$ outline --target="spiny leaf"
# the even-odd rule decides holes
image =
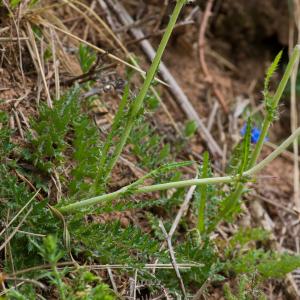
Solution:
[[[272,252],[266,252],[262,249],[253,249],[239,255],[234,259],[232,261],[228,261],[228,265],[227,268],[237,273],[246,273],[250,274],[256,272],[264,279],[271,278],[281,278],[290,272],[300,267],[300,256],[287,254],[287,253],[280,254]]]
[[[276,71],[277,69],[282,56],[283,51],[281,50],[277,55],[272,63],[268,69],[266,73],[264,84],[264,91],[267,92],[269,88],[269,86],[270,80]]]
[[[86,196],[97,193],[103,192],[102,183],[101,169],[100,161],[102,157],[102,145],[99,139],[99,134],[96,127],[89,118],[81,114],[73,123],[74,135],[73,146],[74,148],[73,157],[75,161],[75,165],[71,173],[73,177],[69,185],[69,194],[72,196],[76,195],[79,196]]]
[[[79,99],[79,87],[75,87],[66,93],[61,99],[56,101],[53,109],[46,107],[45,105],[40,107],[40,115],[38,119],[32,122],[32,128],[36,133],[29,139],[33,146],[31,153],[31,158],[34,164],[41,169],[48,172],[55,166],[57,166],[61,164],[64,158],[64,151],[67,145],[65,141],[65,137],[70,127],[72,120],[76,118],[80,112]]]
[[[168,257],[164,254],[159,252],[160,243],[155,240],[149,235],[144,233],[136,226],[129,226],[126,228],[122,228],[119,222],[115,222],[103,224],[85,224],[85,226],[78,226],[78,222],[69,225],[72,236],[81,242],[78,248],[84,246],[83,250],[85,253],[90,252],[90,256],[94,257],[102,263],[114,264],[118,263],[123,264],[136,264],[141,263],[145,264],[152,257]]]
[[[170,146],[166,143],[164,143],[164,137],[155,132],[152,126],[146,121],[144,117],[140,117],[136,122],[136,124],[129,138],[129,143],[133,146],[132,149],[133,154],[137,156],[139,160],[141,166],[147,169],[153,169],[169,160],[170,154]]]

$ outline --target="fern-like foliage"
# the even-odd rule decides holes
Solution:
[[[100,161],[102,157],[102,144],[99,139],[99,133],[97,129],[87,116],[81,114],[72,122],[74,133],[74,138],[72,144],[74,150],[72,156],[75,163],[71,173],[72,177],[69,187],[69,195],[83,196],[92,195],[103,192],[102,185],[101,168]]]
[[[74,87],[60,99],[54,102],[53,110],[43,105],[40,111],[40,117],[32,122],[32,126],[34,133],[30,139],[32,146],[27,157],[41,170],[50,173],[55,169],[60,170],[72,161],[71,179],[69,183],[69,196],[85,196],[97,193],[103,192],[103,182],[101,173],[102,167],[100,163],[102,156],[102,144],[99,138],[99,134],[98,130],[83,110],[79,97],[80,93],[80,87]]]
[[[122,98],[118,110],[116,114],[110,131],[106,138],[105,142],[102,149],[102,156],[100,162],[100,170],[103,181],[105,183],[112,169],[112,163],[115,158],[115,154],[113,149],[116,147],[119,141],[119,138],[122,134],[122,129],[128,117],[128,111],[130,106],[129,101],[129,86],[127,85],[124,90]]]
[[[104,201],[87,214],[84,210],[75,212],[71,217],[57,219],[53,216],[47,199],[38,201],[26,183],[14,174],[16,169],[22,174],[23,170],[13,157],[7,116],[0,113],[0,152],[1,156],[0,175],[1,218],[8,223],[23,207],[29,203],[28,207],[17,217],[16,222],[22,220],[21,231],[15,233],[9,244],[10,251],[4,262],[5,271],[10,272],[45,262],[50,264],[51,269],[30,274],[35,278],[42,279],[55,289],[61,299],[115,299],[101,280],[85,270],[58,269],[57,265],[62,260],[67,259],[70,254],[80,262],[108,264],[124,264],[124,270],[128,267],[139,270],[139,276],[149,280],[154,280],[158,287],[164,285],[170,290],[172,295],[179,295],[178,280],[173,270],[156,270],[155,279],[150,271],[144,270],[141,266],[150,262],[170,263],[169,253],[166,248],[162,250],[161,245],[165,239],[158,225],[159,220],[163,217],[165,226],[168,231],[174,220],[174,216],[185,197],[186,189],[180,188],[173,192],[163,191],[147,197],[136,197],[136,190],[149,181],[160,183],[180,180],[184,176],[177,168],[189,165],[189,161],[171,163],[170,144],[166,143],[164,137],[143,114],[148,109],[156,106],[156,98],[148,97],[148,104],[137,113],[131,114],[132,107],[129,86],[125,88],[124,93],[110,131],[104,142],[100,140],[98,129],[85,112],[86,108],[80,99],[81,86],[72,89],[54,103],[53,110],[42,105],[39,118],[32,122],[33,133],[28,140],[27,156],[21,157],[35,165],[40,173],[49,178],[53,170],[57,171],[63,185],[63,198],[58,206],[77,201],[81,198],[94,196],[105,193],[107,188],[106,184],[117,159],[123,146],[122,135],[129,121],[135,125],[126,144],[136,157],[140,166],[149,172],[122,190],[119,199]],[[172,240],[176,256],[177,263],[194,263],[199,265],[191,270],[180,270],[182,277],[189,292],[209,281],[223,281],[225,277],[256,274],[257,282],[272,277],[279,277],[300,266],[299,257],[285,254],[276,254],[258,246],[257,240],[262,244],[268,239],[268,234],[260,229],[252,229],[240,230],[221,252],[222,244],[218,239],[212,240],[210,236],[220,221],[230,221],[240,209],[240,199],[242,188],[249,179],[242,175],[250,166],[251,150],[251,120],[249,119],[244,137],[235,150],[228,169],[233,179],[226,189],[207,184],[196,188],[193,211],[196,215],[196,229],[190,230],[195,224],[189,217],[182,217]],[[146,232],[137,225],[122,226],[119,222],[109,216],[103,216],[102,222],[98,221],[99,214],[129,210],[134,214],[136,209],[148,209],[144,214],[149,230]],[[94,63],[93,53],[83,47],[80,51],[83,72],[88,72]],[[199,170],[199,178],[213,177],[208,154],[205,154],[203,163]],[[265,83],[265,95],[267,100],[270,79],[277,67],[281,55],[280,53],[268,71]],[[235,294],[246,299],[249,295],[241,292],[247,281],[241,278],[239,282],[241,288],[237,291],[226,290],[228,297],[234,299]],[[24,285],[23,292],[34,300],[36,289],[29,285]],[[66,251],[62,240],[67,228],[70,235],[70,246]],[[12,290],[12,299],[21,297],[20,290]],[[14,230],[12,225],[2,237],[2,242]],[[195,128],[191,124],[187,131],[187,136],[191,135]],[[127,119],[134,114],[134,120]]]
[[[235,287],[233,288],[230,287],[229,283],[224,284],[224,295],[226,300],[266,300],[267,298],[260,286],[255,277],[255,274],[247,275],[244,274],[238,277]]]
[[[268,240],[269,233],[262,229],[258,228],[249,228],[245,229],[241,229],[231,238],[230,245],[226,252],[226,257],[232,256],[230,260],[228,258],[226,265],[227,270],[233,271],[237,274],[248,274],[255,273],[263,280],[270,278],[281,278],[293,270],[300,267],[300,256],[296,255],[292,255],[285,253],[281,254],[270,251],[266,251],[262,248],[257,248],[256,245],[257,241],[263,242]]]
[[[85,224],[85,226],[81,226],[76,222],[72,222],[69,227],[72,236],[81,242],[83,246],[78,245],[79,249],[90,257],[95,259],[103,264],[129,264],[132,266],[147,263],[151,257],[152,258],[166,255],[158,253],[160,245],[157,241],[147,234],[143,233],[137,226],[129,226],[126,228],[122,228],[119,222],[115,221],[104,224]]]
[[[282,278],[288,273],[300,267],[300,257],[295,255],[286,254],[280,254],[272,252],[266,252],[262,249],[254,249],[242,254],[241,254],[234,259],[229,263],[229,269],[239,274],[257,272],[263,279],[274,278]]]
[[[223,264],[220,260],[216,251],[215,251],[213,242],[210,241],[208,236],[203,236],[201,239],[197,232],[198,231],[192,231],[186,235],[185,241],[177,246],[176,251],[177,255],[181,262],[192,262],[197,263],[202,265],[198,267],[193,267],[191,272],[189,271],[183,272],[184,279],[191,284],[196,284],[201,286],[206,280],[210,279],[214,281],[219,281],[225,278],[219,274],[223,268]]]
[[[41,263],[41,259],[36,254],[36,250],[32,245],[30,238],[33,235],[41,235],[53,232],[60,232],[58,222],[51,214],[47,208],[47,200],[41,201],[34,198],[34,193],[28,190],[28,186],[15,175],[15,169],[18,168],[17,162],[10,158],[9,160],[1,162],[0,167],[0,216],[2,221],[8,224],[18,213],[18,217],[15,220],[5,231],[1,236],[1,244],[11,234],[19,222],[24,218],[20,231],[15,234],[11,240],[9,246],[11,250],[7,258],[4,262],[4,269],[8,272],[14,268],[16,270],[36,264]],[[16,146],[10,142],[10,131],[8,128],[7,117],[1,113],[0,144],[0,153],[4,155],[2,158],[12,156],[12,151]],[[22,172],[21,167],[17,171]],[[25,217],[28,212],[27,219]]]
[[[150,124],[147,121],[146,123],[144,118],[140,118],[137,123],[130,136],[129,143],[132,144],[132,150],[133,154],[137,156],[139,160],[140,166],[150,170],[156,168],[160,165],[167,162],[170,157],[170,146],[168,143],[164,144],[163,142],[163,138],[155,132],[155,129],[151,128]]]
[[[39,254],[45,262],[49,263],[51,267],[49,271],[45,271],[39,272],[39,280],[43,279],[43,281],[48,283],[52,290],[46,289],[43,292],[43,298],[53,298],[54,291],[53,287],[57,288],[59,299],[70,300],[80,300],[78,299],[92,300],[96,299],[100,300],[113,300],[117,298],[107,285],[102,282],[101,278],[91,273],[83,267],[80,267],[75,270],[69,268],[65,268],[61,270],[58,267],[58,263],[64,255],[63,251],[61,251],[57,238],[54,236],[50,235],[45,237],[42,242],[37,242],[33,241],[34,246],[37,248]],[[38,296],[36,291],[31,284],[24,284],[19,290],[11,289],[8,294],[8,299],[36,299]],[[38,297],[42,297],[40,293]]]
[[[39,119],[32,122],[32,128],[34,132],[30,140],[32,144],[31,158],[34,164],[44,171],[50,172],[53,168],[63,164],[65,157],[64,152],[68,145],[65,138],[70,128],[72,120],[77,116],[80,111],[79,100],[79,87],[75,87],[65,94],[61,99],[56,101],[53,110],[44,105],[41,106]]]
[[[235,233],[233,237],[230,240],[230,245],[229,249],[233,249],[236,247],[244,247],[248,245],[250,243],[254,241],[257,242],[261,242],[266,241],[270,237],[270,233],[266,231],[261,228],[240,228],[237,233]]]

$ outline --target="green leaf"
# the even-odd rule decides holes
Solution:
[[[300,256],[298,255],[292,255],[285,253],[280,255],[276,254],[272,255],[267,261],[262,261],[258,266],[258,270],[262,277],[267,279],[272,278],[282,278],[287,274],[291,272],[300,267]]]
[[[13,10],[15,8],[20,4],[21,0],[10,0],[10,5]]]
[[[276,71],[278,67],[280,61],[283,53],[282,49],[276,56],[274,60],[267,70],[264,82],[264,91],[267,92],[269,88],[269,84],[272,77]]]
[[[256,272],[264,279],[278,278],[282,278],[287,274],[300,267],[300,256],[287,254],[288,253],[280,254],[272,252],[266,252],[262,249],[252,249],[254,250],[249,250],[245,253],[239,255],[231,261],[228,260],[227,265],[227,269],[231,270],[237,273],[242,274],[246,273],[249,274]]]
[[[80,44],[79,49],[79,60],[81,68],[83,72],[83,73],[87,73],[89,71],[93,64],[96,60],[97,57],[95,53],[87,46],[83,44]]]
[[[189,138],[193,136],[196,133],[197,129],[197,125],[195,121],[193,120],[191,120],[187,122],[184,129],[184,135]]]
[[[233,248],[239,245],[239,247],[243,247],[252,241],[264,241],[268,239],[270,235],[270,233],[261,228],[242,228],[238,230],[238,232],[231,238],[230,243],[231,247]]]

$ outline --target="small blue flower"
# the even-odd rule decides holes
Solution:
[[[251,130],[251,143],[257,144],[255,143],[257,143],[259,139],[261,134],[261,130],[259,128],[255,127],[254,126]],[[240,131],[240,133],[243,137],[246,133],[247,124],[244,124],[243,128]],[[269,140],[267,136],[265,139],[265,141],[268,141]]]

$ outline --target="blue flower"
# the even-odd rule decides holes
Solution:
[[[251,143],[257,144],[255,143],[257,143],[259,139],[261,134],[261,130],[259,128],[255,127],[254,126],[251,130]],[[247,124],[244,124],[243,128],[240,131],[240,133],[243,137],[246,133]],[[268,141],[269,140],[267,136],[264,141]]]

